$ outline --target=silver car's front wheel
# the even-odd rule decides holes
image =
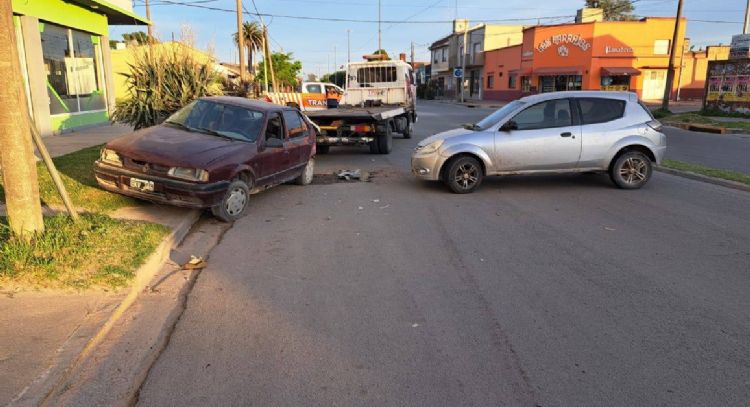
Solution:
[[[461,194],[473,192],[481,183],[484,176],[482,166],[478,160],[469,156],[462,156],[451,160],[446,165],[448,166],[444,176],[444,181],[453,192]]]
[[[651,176],[652,172],[652,167],[651,160],[645,154],[636,151],[633,151],[622,154],[617,158],[610,171],[610,176],[612,180],[619,188],[628,189],[636,189],[640,188],[647,183]]]

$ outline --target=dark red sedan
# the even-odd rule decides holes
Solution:
[[[250,194],[291,180],[303,186],[312,182],[317,129],[296,109],[238,97],[205,97],[192,102],[160,124],[110,141],[102,150],[100,159],[94,165],[95,176],[100,187],[110,191],[155,202],[194,208],[211,208],[214,215],[223,221],[232,221],[244,215]]]

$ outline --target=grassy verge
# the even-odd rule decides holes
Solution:
[[[662,166],[676,170],[687,171],[703,175],[742,183],[750,185],[750,176],[739,172],[715,168],[673,160],[663,160]]]
[[[67,216],[45,217],[46,231],[27,243],[10,237],[7,218],[0,216],[0,288],[52,288],[83,289],[95,287],[116,288],[128,285],[134,276],[136,270],[154,250],[168,232],[168,228],[155,224],[117,220],[102,215],[88,214],[82,216],[81,221],[75,225]]]
[[[107,213],[123,207],[138,206],[142,202],[124,196],[108,192],[98,188],[93,172],[93,164],[99,156],[100,146],[95,146],[52,159],[60,173],[67,190],[75,206],[95,213]],[[43,162],[39,162],[38,168],[40,195],[44,203],[54,205],[63,205],[62,201]],[[0,201],[5,201],[2,178],[0,176]]]
[[[672,123],[683,123],[707,125],[711,126],[746,130],[750,130],[750,123],[744,122],[739,122],[719,121],[706,116],[699,112],[694,112],[674,114],[667,114],[662,112],[659,118],[655,113],[655,117],[667,124]]]

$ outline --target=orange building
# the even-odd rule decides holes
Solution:
[[[569,24],[530,27],[523,31],[523,42],[520,46],[508,47],[485,52],[484,99],[511,100],[525,94],[569,90],[627,90],[636,92],[643,100],[663,98],[675,19],[671,18],[650,17],[635,21],[597,21]],[[681,86],[683,97],[702,95],[707,61],[712,57],[718,57],[722,54],[718,50],[701,58],[700,53],[681,52],[682,57],[675,60],[676,72],[673,93]],[[683,18],[678,38],[683,38],[687,22]],[[681,40],[677,45],[678,50],[684,50],[685,44]],[[686,67],[685,75],[681,76],[681,65]]]

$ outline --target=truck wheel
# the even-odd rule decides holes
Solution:
[[[391,126],[391,122],[387,122],[385,126],[385,133],[378,136],[377,140],[379,153],[382,154],[388,154],[392,151],[393,139]]]
[[[405,139],[409,139],[412,137],[413,131],[413,122],[408,116],[407,119],[407,124],[405,128],[402,132],[402,134]]]
[[[379,137],[376,137],[374,140],[368,143],[370,154],[378,154],[379,152]]]
[[[329,153],[330,149],[330,145],[317,145],[316,148],[316,153],[319,154],[325,154]]]
[[[238,179],[232,182],[227,189],[225,195],[222,199],[220,204],[211,208],[212,213],[215,217],[224,222],[232,222],[238,219],[244,215],[246,211],[250,194],[250,187],[243,181]]]

